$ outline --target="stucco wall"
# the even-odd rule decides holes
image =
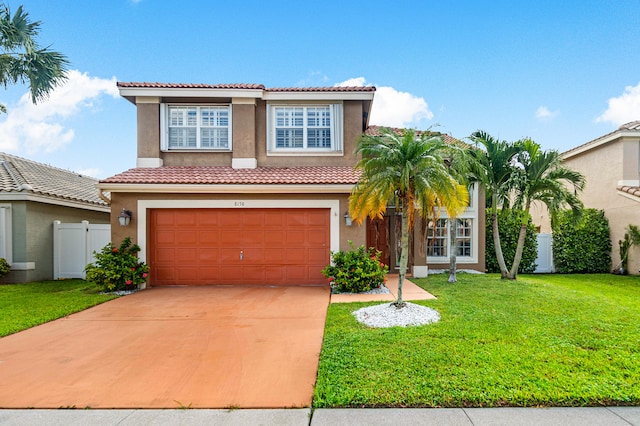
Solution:
[[[53,221],[58,220],[64,223],[79,223],[85,220],[97,224],[109,223],[109,213],[99,212],[49,204],[25,201],[12,203],[12,225],[13,230],[12,239],[13,262],[25,263],[30,262],[35,262],[35,269],[23,270],[13,270],[6,276],[2,278],[0,282],[26,282],[53,279]]]
[[[612,252],[612,268],[616,267],[620,260],[618,245],[618,241],[623,238],[626,227],[630,224],[640,225],[640,203],[621,195],[615,190],[622,180],[633,180],[638,178],[638,139],[624,139],[619,138],[579,154],[568,157],[564,162],[570,168],[583,174],[586,179],[586,186],[580,197],[585,207],[603,210],[609,222],[611,232]],[[531,211],[533,220],[543,233],[551,233],[548,210],[543,206],[537,205]],[[629,261],[629,271],[637,275],[640,270],[640,249],[634,248],[630,254]]]

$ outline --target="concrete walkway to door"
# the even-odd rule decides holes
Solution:
[[[330,294],[329,287],[208,286],[153,288],[117,299],[76,314],[0,339],[0,408],[244,408],[309,407],[312,399]]]

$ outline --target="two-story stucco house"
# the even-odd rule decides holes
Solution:
[[[623,238],[626,227],[630,224],[640,226],[640,120],[622,125],[614,131],[562,153],[561,156],[565,165],[583,174],[586,179],[586,186],[580,197],[585,207],[603,210],[609,222],[612,247],[612,268],[616,268],[620,261],[618,242]],[[536,205],[531,212],[533,220],[543,233],[551,232],[550,223],[547,210]],[[640,270],[640,249],[633,248],[629,257],[629,273],[638,274]]]
[[[348,196],[357,180],[355,148],[358,139],[367,128],[375,91],[374,87],[268,88],[258,84],[224,84],[220,85],[137,83],[119,82],[120,94],[137,107],[138,149],[137,167],[101,181],[98,186],[112,201],[112,239],[115,244],[128,235],[141,247],[140,258],[151,266],[149,285],[256,284],[318,284],[327,282],[320,271],[330,262],[330,251],[350,249],[349,240],[356,246],[370,243],[372,224],[353,225],[348,216]],[[118,216],[124,211],[131,216],[127,226],[118,226]],[[426,265],[427,256],[414,256],[414,265]]]

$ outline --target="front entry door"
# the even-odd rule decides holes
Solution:
[[[381,261],[389,265],[389,273],[398,273],[401,250],[401,215],[395,213],[395,209],[389,208],[383,219],[367,219],[367,247],[372,247],[381,252]],[[413,263],[413,231],[409,232],[409,253],[408,264],[409,270]]]

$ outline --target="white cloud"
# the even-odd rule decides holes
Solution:
[[[398,91],[392,87],[384,86],[377,86],[370,119],[370,124],[375,125],[394,127],[410,127],[422,120],[431,120],[434,115],[429,108],[427,103],[422,97],[418,97],[410,93]],[[364,77],[356,77],[337,84],[335,86],[343,87],[356,86],[370,86]]]
[[[115,98],[119,97],[115,77],[111,79],[103,79],[89,76],[76,70],[71,70],[68,74],[68,79],[65,84],[53,90],[48,99],[35,105],[31,102],[29,93],[25,93],[15,106],[7,105],[7,113],[0,117],[0,151],[19,152],[23,151],[30,155],[39,152],[54,152],[72,141],[75,133],[73,129],[65,127],[64,120],[70,118],[83,110],[93,108],[93,103],[103,95],[109,95]]]
[[[624,93],[618,97],[613,97],[608,100],[608,108],[603,114],[596,118],[596,122],[610,122],[618,126],[636,120],[640,120],[640,82],[636,87],[629,86],[625,87]]]
[[[559,111],[551,111],[545,106],[540,106],[536,111],[535,115],[538,120],[543,121],[549,121],[554,118],[559,114]]]

